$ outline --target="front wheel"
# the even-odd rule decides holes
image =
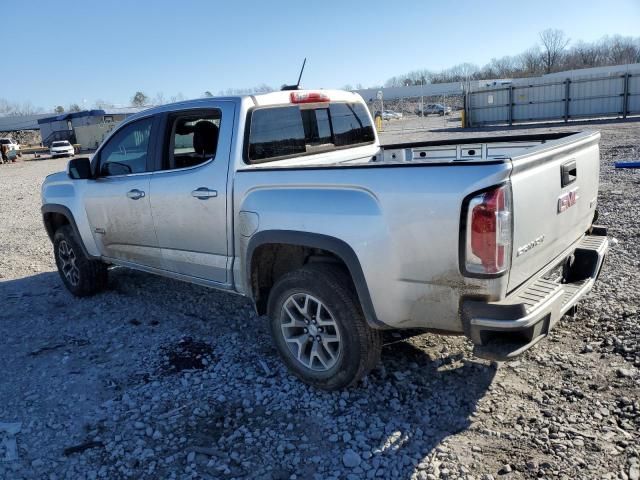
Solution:
[[[107,284],[107,266],[103,262],[86,257],[72,228],[68,225],[64,225],[57,230],[54,235],[54,255],[59,274],[67,289],[74,295],[80,297],[93,295],[104,289]]]
[[[272,337],[285,364],[299,378],[307,384],[327,390],[336,390],[355,384],[375,366],[380,359],[381,339],[379,332],[370,328],[365,319],[350,278],[342,268],[333,265],[312,264],[286,274],[277,281],[269,295],[268,310]]]

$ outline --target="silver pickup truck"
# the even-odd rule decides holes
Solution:
[[[403,329],[465,335],[473,342],[477,356],[501,360],[512,358],[536,344],[594,286],[608,248],[606,228],[594,225],[599,181],[599,133],[560,133],[390,145],[380,146],[368,109],[358,94],[329,90],[292,90],[259,95],[196,100],[149,109],[126,120],[105,140],[92,158],[71,159],[67,171],[47,176],[42,188],[42,212],[62,281],[75,296],[91,295],[106,287],[109,266],[128,267],[243,295],[253,300],[258,313],[267,315],[275,344],[288,368],[306,383],[331,390],[356,383],[379,360],[382,329]]]

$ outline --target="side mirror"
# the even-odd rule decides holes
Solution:
[[[91,167],[90,159],[87,157],[82,157],[80,158],[75,158],[69,161],[67,167],[67,173],[70,178],[75,180],[80,179],[89,179],[93,178]]]

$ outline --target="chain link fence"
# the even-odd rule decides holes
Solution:
[[[445,95],[435,95],[415,97],[401,97],[388,100],[382,99],[374,99],[366,102],[373,117],[379,116],[382,120],[381,131],[406,131],[431,130],[441,128],[461,127],[461,116],[464,106],[463,95]]]

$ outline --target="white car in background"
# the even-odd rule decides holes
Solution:
[[[73,156],[75,153],[74,147],[68,141],[64,140],[65,141],[55,141],[51,144],[50,151],[50,155],[54,158],[58,156]]]
[[[9,151],[14,149],[17,153],[20,149],[20,148],[19,144],[15,143],[11,138],[7,137],[3,138],[0,138],[0,146],[7,145]]]
[[[395,112],[387,110],[381,111],[383,112],[377,111],[375,112],[374,117],[379,116],[381,116],[383,120],[389,120],[402,118],[402,114],[399,114]]]

